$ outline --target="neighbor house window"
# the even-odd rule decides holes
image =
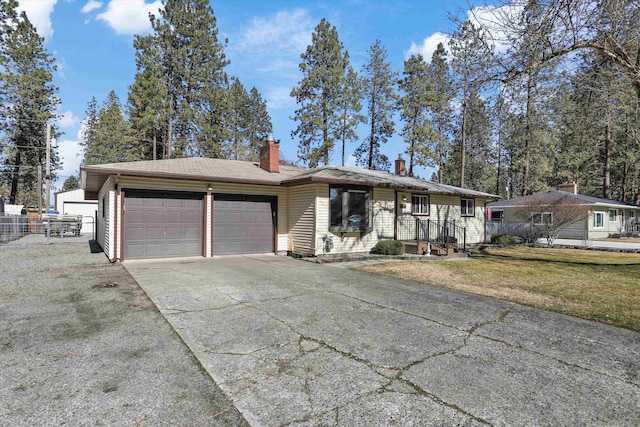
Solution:
[[[491,215],[490,218],[491,222],[498,222],[502,223],[504,216],[504,211],[500,210],[491,210],[490,215]]]
[[[367,230],[370,226],[370,214],[371,210],[370,205],[371,203],[370,192],[369,188],[344,186],[330,186],[330,231],[362,231]]]
[[[412,214],[417,215],[429,215],[429,195],[412,195]]]
[[[540,213],[533,213],[532,216],[532,224],[535,225],[552,225],[553,223],[553,214],[550,212],[542,212]]]
[[[609,212],[609,221],[612,222],[618,222],[618,210],[616,209],[610,209]]]
[[[594,228],[604,228],[604,212],[595,212],[594,215]]]
[[[461,199],[461,215],[464,216],[475,216],[474,209],[475,206],[474,199],[463,199],[465,198]]]

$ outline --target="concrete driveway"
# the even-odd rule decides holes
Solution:
[[[251,425],[637,425],[640,414],[640,334],[501,301],[326,265],[320,265],[278,256],[239,256],[204,260],[127,262],[126,268],[140,284],[218,384]]]

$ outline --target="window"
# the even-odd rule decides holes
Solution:
[[[616,209],[610,209],[609,212],[609,221],[612,222],[618,222],[618,210]]]
[[[370,192],[368,188],[340,186],[332,186],[330,189],[330,225],[329,229],[332,231],[364,231],[370,228]]]
[[[594,215],[594,228],[604,228],[604,212],[595,212]]]
[[[491,210],[490,215],[490,221],[493,222],[497,222],[502,223],[504,216],[504,211],[500,210]]]
[[[474,204],[474,199],[461,199],[461,216],[473,216],[475,215],[474,211],[474,207],[475,203]]]
[[[102,200],[102,218],[105,218],[106,216],[106,211],[108,210],[107,199],[108,201],[107,196],[104,196]]]
[[[550,212],[543,212],[539,213],[532,213],[532,224],[535,225],[552,225],[553,223],[553,214]]]
[[[412,195],[412,214],[417,215],[429,215],[429,195]]]

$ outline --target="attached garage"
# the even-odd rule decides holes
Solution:
[[[241,195],[213,194],[213,254],[217,255],[224,254],[242,254],[274,252],[275,242],[276,207],[277,199],[273,197]]]
[[[158,191],[144,191],[124,189],[123,229],[124,233],[124,259],[160,258],[173,257],[199,256],[203,255],[203,235],[204,193],[194,193]]]

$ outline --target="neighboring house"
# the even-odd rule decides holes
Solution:
[[[87,199],[98,200],[98,226],[97,239],[111,260],[147,258],[253,253],[287,253],[296,255],[317,256],[329,251],[338,254],[370,251],[381,239],[423,240],[427,238],[434,240],[443,230],[468,244],[484,242],[485,203],[499,196],[430,182],[406,176],[404,160],[396,160],[396,174],[355,168],[327,166],[313,169],[279,165],[279,145],[270,138],[262,149],[259,163],[205,158],[187,158],[109,164],[81,167],[81,182]]]
[[[82,215],[83,221],[82,233],[90,233],[94,228],[95,219],[98,208],[98,204],[97,200],[85,200],[85,191],[82,189],[72,189],[74,190],[61,191],[55,193],[55,210],[61,214]]]
[[[640,232],[640,206],[608,199],[578,194],[576,183],[564,183],[558,190],[505,200],[492,202],[487,204],[488,214],[488,235],[504,232],[517,235],[525,229],[547,222],[553,223],[553,216],[551,212],[546,212],[542,201],[555,200],[566,198],[577,205],[583,206],[588,212],[587,216],[563,227],[559,230],[559,238],[576,239],[591,239],[606,238],[612,235],[618,236],[622,235],[637,236]],[[521,217],[525,206],[530,210],[536,203],[540,203],[539,212],[531,212],[530,218],[526,219]]]

